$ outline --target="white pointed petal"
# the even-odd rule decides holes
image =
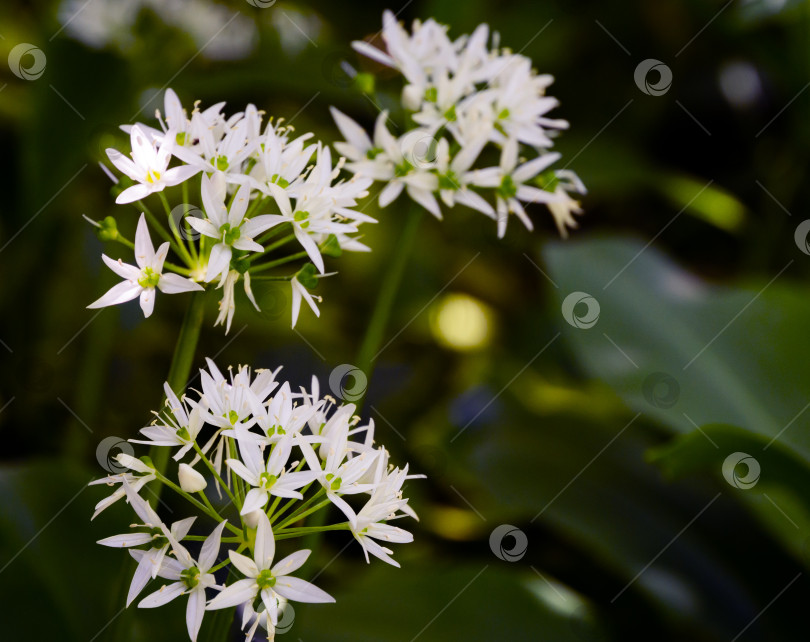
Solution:
[[[183,593],[185,587],[185,583],[177,581],[171,584],[162,586],[159,590],[151,594],[139,602],[138,608],[153,608],[161,606],[171,601]]]
[[[273,566],[272,571],[273,575],[277,577],[287,575],[299,569],[306,561],[310,555],[311,551],[306,549],[298,551],[287,556]]]
[[[119,304],[130,301],[138,297],[143,289],[138,285],[129,281],[125,281],[114,286],[100,298],[86,307],[92,309]]]
[[[140,297],[140,306],[144,314],[145,318],[148,318],[152,313],[154,309],[155,297],[155,288],[143,288]]]
[[[201,291],[205,289],[199,284],[189,279],[173,273],[168,273],[161,275],[157,286],[160,291],[167,294],[174,294],[192,291]]]
[[[336,600],[323,590],[310,583],[298,578],[286,576],[278,577],[273,588],[281,596],[294,601],[310,603],[328,603],[333,602]]]
[[[138,184],[130,187],[121,192],[116,199],[116,204],[127,204],[141,200],[153,192],[154,188],[151,186],[143,184]]]
[[[205,612],[205,590],[201,588],[190,591],[189,597],[187,605],[186,616],[187,629],[192,642],[196,642]]]
[[[203,573],[207,573],[210,568],[213,567],[219,552],[222,532],[227,522],[227,519],[219,524],[203,543],[198,559],[198,568]]]
[[[273,532],[268,517],[263,511],[260,515],[258,524],[254,551],[257,567],[261,570],[270,569],[275,553],[275,542]]]
[[[136,267],[122,262],[120,259],[116,261],[102,254],[102,259],[107,266],[114,272],[123,279],[135,281],[140,277],[140,270]]]
[[[152,539],[151,533],[132,532],[134,533],[116,535],[97,541],[98,544],[110,547],[126,547],[137,546],[149,543]]]
[[[207,610],[214,610],[233,607],[244,603],[254,598],[258,593],[258,587],[254,579],[243,579],[235,582],[222,591],[207,604]]]
[[[147,556],[143,555],[139,561],[128,592],[126,606],[128,607],[132,602],[140,593],[152,577],[152,565],[150,560]]]
[[[261,508],[265,506],[268,499],[268,495],[266,490],[258,488],[252,488],[247,494],[245,498],[244,504],[240,512],[241,515],[245,515]]]
[[[217,276],[228,270],[232,254],[231,248],[223,243],[218,243],[212,248],[209,260],[205,280],[210,282]]]
[[[259,573],[258,569],[254,561],[248,557],[231,550],[229,553],[229,558],[235,567],[248,578],[255,578]]]

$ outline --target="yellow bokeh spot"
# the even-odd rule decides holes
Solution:
[[[484,347],[489,343],[492,335],[493,319],[493,314],[489,306],[477,299],[468,295],[459,293],[452,293],[443,297],[434,307],[431,312],[430,323],[433,335],[440,344],[451,349],[463,351],[472,350]]]

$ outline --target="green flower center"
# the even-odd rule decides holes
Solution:
[[[223,155],[220,155],[215,158],[211,160],[211,164],[217,169],[221,171],[226,171],[229,167],[229,163],[227,157]]]
[[[436,87],[429,87],[425,92],[424,99],[429,102],[436,102],[438,97],[438,92]]]
[[[502,120],[505,119],[509,118],[510,114],[509,108],[505,108],[501,110],[502,111],[498,114],[497,118]]]
[[[504,199],[507,199],[515,197],[517,193],[517,188],[511,175],[505,175],[502,179],[500,186],[496,190],[497,195]]]
[[[220,228],[220,232],[223,243],[227,245],[232,245],[235,241],[239,239],[241,235],[240,227],[236,227],[232,228],[229,223],[224,223]]]
[[[395,166],[395,176],[399,177],[403,177],[409,174],[413,170],[413,166],[411,163],[404,159],[402,164]]]
[[[456,112],[455,105],[453,105],[445,112],[444,116],[449,122],[453,122],[457,120],[457,116]]]
[[[289,186],[289,182],[278,174],[274,174],[269,181],[276,184],[283,188],[287,188]]]
[[[260,572],[256,579],[256,582],[260,590],[263,590],[271,588],[276,584],[276,578],[272,574],[272,572],[268,569]]]
[[[438,174],[439,190],[455,190],[459,189],[460,182],[456,174],[450,169],[445,175]]]
[[[181,581],[183,581],[189,589],[193,589],[199,584],[200,572],[197,567],[192,567],[182,571],[180,574]]]
[[[554,193],[560,182],[560,181],[553,169],[544,172],[537,177],[534,182],[542,189]]]
[[[181,132],[176,135],[176,141],[177,145],[182,146],[186,145],[185,144],[186,138],[186,134],[185,132]]]
[[[232,424],[230,425],[235,425],[238,421],[239,420],[239,416],[237,412],[233,410],[231,410],[226,414],[228,415],[222,415]]]
[[[146,267],[141,271],[141,276],[138,280],[139,285],[144,288],[153,288],[158,285],[161,275],[157,273],[150,267]]]
[[[184,441],[191,441],[191,435],[186,427],[180,426],[176,433],[178,438]]]
[[[302,229],[306,229],[309,225],[308,216],[309,218],[309,211],[296,211],[294,214],[294,221],[297,222]]]
[[[260,484],[264,489],[269,490],[274,485],[277,480],[277,476],[264,472],[259,476],[259,480]]]
[[[377,155],[381,154],[384,150],[381,148],[377,147],[373,147],[366,152],[366,155],[369,160],[373,160],[375,159]]]
[[[342,479],[339,477],[335,477],[331,472],[325,476],[326,481],[330,483],[329,488],[334,491],[338,490],[342,484]]]

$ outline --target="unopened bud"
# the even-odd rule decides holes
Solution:
[[[181,489],[186,492],[191,493],[202,491],[206,488],[207,483],[203,475],[185,463],[181,463],[178,472],[178,478]]]

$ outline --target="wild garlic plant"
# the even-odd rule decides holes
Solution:
[[[314,141],[311,133],[295,136],[293,128],[280,121],[262,123],[263,114],[252,105],[228,118],[222,111],[224,102],[203,110],[196,105],[189,115],[172,89],[166,89],[164,114],[156,113],[160,128],[140,124],[122,127],[130,134],[131,148],[127,154],[108,148],[108,159],[124,176],[108,174],[116,184],[117,204],[131,204],[141,213],[133,243],[121,233],[113,216],[93,222],[103,240],[117,241],[133,250],[136,266],[103,255],[104,263],[124,280],[87,307],[98,308],[122,303],[138,298],[145,317],[153,312],[156,292],[171,294],[214,288],[223,290],[216,322],[230,328],[235,310],[235,285],[242,279],[246,295],[255,308],[259,309],[250,284],[256,280],[288,281],[291,287],[292,325],[296,324],[302,300],[319,316],[316,298],[309,291],[325,273],[324,256],[336,257],[345,251],[370,251],[357,237],[360,225],[375,220],[353,208],[366,194],[372,179],[338,180],[343,160],[333,164],[329,146]],[[149,197],[158,199],[165,212],[165,222],[144,201]],[[183,202],[173,208],[166,193],[177,186]],[[155,251],[152,232],[164,241]],[[176,262],[166,261],[171,248]],[[290,265],[301,265],[293,272],[289,272]]]
[[[574,215],[582,210],[570,193],[586,193],[583,183],[571,169],[550,169],[562,156],[550,150],[555,136],[569,125],[565,120],[548,118],[547,114],[558,105],[558,100],[545,94],[554,77],[536,73],[529,58],[498,46],[499,38],[495,33],[491,49],[488,25],[482,24],[471,34],[450,40],[447,27],[432,20],[414,22],[411,33],[402,27],[391,11],[384,12],[382,38],[386,46],[384,51],[363,40],[352,43],[358,52],[401,73],[404,85],[400,96],[406,122],[395,124],[386,109],[380,112],[371,136],[346,115],[333,107],[333,117],[345,140],[335,144],[335,149],[349,160],[345,167],[357,177],[371,178],[383,184],[377,201],[383,209],[403,192],[437,218],[443,217],[437,197],[449,208],[462,204],[496,220],[499,239],[505,235],[510,214],[515,214],[530,231],[534,227],[523,205],[540,202],[548,207],[562,236],[577,225]],[[373,76],[365,75],[360,83],[368,87],[374,86]]]
[[[167,382],[164,386],[167,404],[141,432],[144,438],[129,441],[172,451],[173,470],[159,470],[148,456],[116,455],[122,471],[91,483],[114,486],[114,492],[97,504],[94,517],[124,497],[137,517],[129,532],[99,540],[102,545],[127,549],[138,563],[125,601],[129,607],[151,581],[156,589],[137,603],[140,608],[155,608],[187,595],[186,621],[190,639],[196,640],[206,610],[240,607],[248,641],[261,625],[271,636],[287,601],[318,603],[335,601],[329,594],[292,574],[306,563],[311,550],[293,550],[283,557],[276,554],[276,542],[325,531],[346,530],[358,541],[368,562],[369,554],[398,567],[387,544],[412,542],[412,534],[390,522],[403,516],[417,517],[402,494],[404,481],[422,476],[391,466],[386,448],[376,445],[373,420],[362,426],[352,403],[339,405],[329,397],[320,397],[317,378],[313,378],[311,389],[294,392],[289,383],[277,379],[280,369],[252,371],[243,365],[225,377],[211,359],[200,373],[201,391],[178,397]],[[163,484],[188,502],[190,515],[166,524],[149,501],[149,484]],[[302,527],[301,520],[332,505],[337,508],[338,523]],[[202,472],[212,479],[210,486]]]
[[[524,204],[537,201],[549,208],[563,237],[581,209],[569,194],[586,192],[579,178],[567,169],[550,169],[561,156],[551,151],[553,137],[568,124],[546,116],[558,103],[544,93],[552,77],[535,73],[528,58],[492,44],[486,24],[453,41],[436,21],[415,22],[410,34],[386,11],[382,34],[387,51],[355,41],[357,51],[402,73],[403,133],[391,134],[389,112],[380,113],[372,137],[338,109],[331,110],[345,141],[333,145],[341,157],[334,163],[330,147],[280,121],[267,120],[253,104],[228,117],[223,103],[186,110],[169,88],[155,128],[141,123],[121,128],[130,135],[129,151],[106,150],[118,176],[102,165],[115,184],[116,203],[135,207],[135,239],[127,239],[112,216],[93,222],[102,240],[120,243],[134,252],[133,260],[101,258],[123,280],[88,307],[97,308],[138,300],[146,318],[154,311],[156,295],[188,293],[189,303],[164,387],[165,403],[134,443],[150,445],[149,455],[117,454],[119,471],[91,483],[110,485],[114,492],[97,503],[94,517],[123,498],[138,518],[129,532],[102,539],[100,545],[127,549],[137,564],[125,601],[143,608],[157,607],[183,596],[189,637],[196,641],[206,611],[238,608],[248,642],[263,628],[271,641],[288,602],[332,602],[331,595],[296,575],[311,553],[294,545],[280,557],[275,543],[333,530],[349,531],[368,555],[398,567],[389,544],[412,542],[412,534],[391,522],[416,515],[401,492],[406,481],[419,477],[391,464],[386,448],[375,443],[374,422],[361,425],[356,406],[321,395],[316,377],[308,391],[278,380],[279,370],[230,369],[227,378],[210,359],[199,374],[201,391],[187,390],[204,315],[203,296],[210,289],[222,291],[216,323],[230,330],[235,310],[235,288],[240,279],[248,299],[258,309],[251,284],[259,279],[290,282],[292,327],[297,323],[302,300],[319,316],[313,288],[326,273],[326,260],[347,251],[369,251],[359,235],[360,225],[377,221],[362,212],[361,202],[378,182],[380,207],[386,207],[404,191],[414,203],[369,320],[355,363],[369,377],[409,252],[415,245],[419,214],[425,209],[441,219],[440,199],[448,208],[461,203],[496,220],[498,236],[503,237],[511,213],[532,229]],[[167,488],[188,502],[189,512],[167,525],[157,511],[161,491]],[[210,639],[227,640],[230,618],[214,622]],[[368,92],[374,79],[364,73],[357,85]],[[157,590],[141,598],[150,581]],[[123,632],[126,615],[115,622]]]

